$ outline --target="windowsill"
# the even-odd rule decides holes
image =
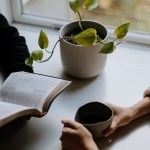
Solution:
[[[138,89],[142,91],[148,87],[150,82],[150,77],[148,81],[146,80],[150,74],[150,50],[148,46],[141,45],[132,43],[124,43],[117,47],[116,51],[113,53],[108,55],[107,62],[104,72],[111,73],[112,71],[112,75],[114,71],[118,72],[119,79],[117,79],[123,81],[123,79],[127,80],[127,82],[125,86],[128,86],[128,79],[129,79],[133,78],[135,84],[137,81],[142,85]],[[19,24],[12,24],[15,26],[19,29],[21,35],[25,37],[30,51],[39,49],[37,41],[38,41],[38,39],[39,33],[41,29],[48,34],[49,40],[50,50],[59,38],[58,33],[60,31],[52,29],[34,26],[23,25]],[[34,65],[34,71],[37,72],[40,70],[43,74],[52,75],[52,76],[61,77],[63,76],[63,71],[61,63],[59,47],[59,43],[56,48],[53,56],[48,62],[40,64],[36,63]],[[147,81],[139,81],[140,79],[141,80],[144,79]],[[133,86],[134,87],[136,85],[130,85],[131,87]],[[44,68],[49,68],[49,70],[48,70]],[[137,94],[138,96],[136,97],[141,97]],[[126,74],[123,73],[125,72]]]
[[[50,39],[52,37],[53,37],[54,35],[57,41],[59,34],[59,29],[54,29],[50,27],[51,28],[46,27],[38,26],[23,24],[13,23],[12,25],[16,26],[20,31],[20,32],[25,34],[26,33],[33,33],[36,38],[38,38],[39,32],[42,30],[48,34]],[[133,42],[123,42],[125,43],[121,44],[121,47],[126,47],[136,49],[142,50],[146,50],[150,51],[150,47],[149,49],[150,46],[146,44],[137,43]],[[110,32],[111,34],[112,32],[112,28]]]

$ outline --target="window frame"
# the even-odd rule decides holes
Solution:
[[[11,14],[9,11],[8,14],[6,14],[12,16],[10,17],[13,22],[21,23],[25,24],[36,25],[47,27],[49,27],[55,29],[59,29],[65,24],[70,22],[68,21],[63,21],[58,19],[54,19],[44,18],[27,14],[23,14],[22,11],[22,7],[21,0],[5,0],[5,5],[9,5],[6,7],[10,7],[11,8],[7,10],[11,11]],[[150,34],[141,33],[137,32],[129,32],[126,38],[127,43],[128,42],[150,46]],[[112,33],[113,32],[113,28],[111,27],[109,27],[107,28],[109,33]],[[113,34],[109,34],[111,35]],[[110,37],[111,39],[111,36]]]
[[[13,17],[13,21],[21,23],[29,24],[34,25],[36,25],[48,27],[55,29],[59,28],[58,29],[65,24],[69,22],[70,21],[64,21],[57,19],[44,18],[32,15],[26,14],[22,14],[22,5],[21,0],[15,0],[13,3],[11,0],[12,11]]]

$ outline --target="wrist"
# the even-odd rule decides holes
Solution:
[[[130,111],[129,115],[130,113],[129,118],[129,122],[133,121],[136,117],[137,119],[138,111],[138,107],[137,107],[134,105],[129,107]]]
[[[130,116],[131,120],[130,118],[131,121],[142,116],[147,114],[150,113],[150,97],[146,97],[144,98],[140,101],[134,105],[130,107],[131,111],[131,118]]]
[[[93,141],[95,140],[90,140],[92,141],[88,141],[88,144],[87,142],[85,150],[99,150],[95,142]]]

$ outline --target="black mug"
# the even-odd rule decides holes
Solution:
[[[90,102],[80,107],[77,111],[75,116],[75,120],[83,125],[90,131],[94,138],[98,138],[103,136],[103,131],[109,127],[111,125],[113,117],[113,112],[111,108],[110,108],[106,105],[102,103],[98,102]]]

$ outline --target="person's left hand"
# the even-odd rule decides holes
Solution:
[[[106,105],[112,109],[114,114],[112,122],[109,128],[105,130],[103,134],[104,134],[105,138],[106,137],[110,135],[114,132],[115,132],[117,128],[127,125],[128,123],[132,121],[133,117],[132,117],[134,112],[132,111],[135,110],[129,107],[123,107],[119,106],[109,103],[105,103]]]
[[[62,135],[61,135],[60,139],[62,143],[62,149],[65,150],[98,150],[98,149],[94,141],[90,132],[81,124],[77,122],[68,120],[63,120],[62,122],[64,125],[64,127],[62,131]]]

